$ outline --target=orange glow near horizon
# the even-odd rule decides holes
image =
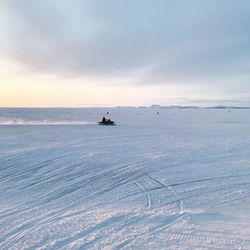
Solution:
[[[154,99],[159,98],[164,99],[172,94],[174,89],[169,87],[158,88],[157,86],[147,86],[126,84],[122,84],[122,78],[117,86],[116,80],[100,80],[73,78],[63,78],[49,75],[45,75],[31,72],[14,62],[7,60],[0,60],[0,107],[77,107],[100,106],[106,106],[133,105],[137,106],[142,105],[148,105],[152,104]]]
[[[56,76],[35,73],[14,62],[7,60],[0,60],[0,107],[80,107],[103,106],[134,106],[158,104],[168,105],[169,104],[181,104],[174,101],[184,94],[192,98],[201,98],[206,95],[206,91],[202,90],[191,85],[185,84],[181,85],[177,84],[164,85],[136,84],[135,79],[96,79],[60,77]]]
[[[9,82],[6,84],[0,84],[0,106],[3,107],[77,107],[100,106],[106,106],[133,105],[137,106],[142,105],[148,105],[152,104],[151,97],[160,94],[155,89],[155,95],[153,88],[149,87],[145,88],[141,91],[140,87],[136,87],[134,88],[126,86],[115,87],[109,86],[97,86],[93,83],[89,84],[69,82],[57,81],[43,83],[37,80],[36,82],[32,81],[28,82]],[[143,95],[140,93],[143,91]]]

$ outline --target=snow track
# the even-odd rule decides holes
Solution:
[[[113,128],[85,125],[84,121],[98,120],[106,110],[97,109],[75,110],[0,110],[0,116],[21,120],[66,120],[79,121],[78,125],[60,124],[54,126],[38,125],[0,125],[0,249],[143,249],[250,249],[250,171],[249,110],[236,110],[229,113],[225,110],[161,110],[160,115],[155,116],[155,110],[147,109],[109,109],[113,119],[119,124]]]

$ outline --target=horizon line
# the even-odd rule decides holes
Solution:
[[[189,109],[196,108],[205,109],[214,108],[221,109],[225,108],[246,109],[250,109],[250,106],[232,105],[215,105],[209,106],[189,105],[182,105],[178,104],[168,105],[164,105],[152,104],[150,105],[141,105],[135,106],[131,105],[127,105],[107,106],[59,106],[39,106],[31,107],[27,106],[7,107],[8,106],[1,107],[0,105],[0,109],[78,109],[97,108],[187,108],[185,109],[191,108]]]

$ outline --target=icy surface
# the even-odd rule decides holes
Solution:
[[[213,110],[199,109],[195,110],[135,109],[131,108],[93,109],[0,109],[0,249],[153,249],[250,249],[250,110]],[[118,126],[106,127],[95,125],[107,111]]]

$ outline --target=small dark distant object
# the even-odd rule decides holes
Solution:
[[[159,112],[157,112],[157,115],[159,115]]]
[[[107,119],[104,117],[103,117],[101,122],[98,122],[99,125],[109,125],[113,126],[117,124],[113,121],[109,119]]]
[[[107,116],[109,113],[110,112],[107,112]]]

